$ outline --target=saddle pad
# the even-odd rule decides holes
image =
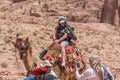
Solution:
[[[75,46],[67,46],[65,49],[66,54],[69,54],[74,52],[75,50]]]

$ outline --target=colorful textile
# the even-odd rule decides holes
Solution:
[[[40,74],[44,74],[48,72],[48,70],[44,67],[38,67],[40,68],[36,68],[32,70],[33,74],[35,75]]]

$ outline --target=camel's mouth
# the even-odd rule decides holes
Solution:
[[[24,50],[23,46],[21,49],[22,50]]]
[[[24,54],[26,58],[27,55],[27,51],[30,46],[30,41],[29,43],[28,37],[21,36],[17,36],[16,38],[15,47],[19,50],[20,58],[22,59],[24,56]]]

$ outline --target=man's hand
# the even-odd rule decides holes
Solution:
[[[76,65],[76,69],[75,67],[76,71],[79,71],[80,69],[79,67],[78,69]]]
[[[54,38],[53,38],[53,39],[54,44],[56,39]]]
[[[53,42],[58,43],[60,42],[60,40],[56,40]]]
[[[79,71],[81,69],[77,67],[77,62],[75,66],[76,71]]]

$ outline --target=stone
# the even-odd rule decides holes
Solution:
[[[119,26],[119,22],[120,18],[119,16],[118,9],[116,9],[114,17],[114,22],[112,23],[116,26]]]
[[[116,11],[116,10],[118,7],[118,0],[105,0],[104,3],[103,9],[102,12],[101,22],[104,23],[114,24],[114,18]]]
[[[23,1],[27,1],[25,0],[11,0],[13,4],[14,3],[17,3]]]

